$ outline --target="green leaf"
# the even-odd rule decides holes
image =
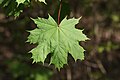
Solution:
[[[46,0],[37,0],[46,4],[48,4],[44,1]]]
[[[29,0],[2,0],[0,3],[0,7],[2,7],[7,15],[9,16],[14,15],[15,17],[19,16],[21,12],[23,12],[24,7],[27,6],[28,6],[29,2]],[[21,3],[22,3],[22,4],[21,5]]]
[[[3,1],[4,0],[0,0],[0,5]]]
[[[17,0],[15,1],[19,4],[18,5],[25,2],[27,0]]]
[[[25,6],[29,7],[30,5],[31,0],[0,0],[0,7],[2,7],[7,15],[8,16],[15,16],[15,17],[19,16],[21,12],[23,12],[24,7],[27,7]],[[46,4],[45,0],[39,0],[40,2],[44,2]]]
[[[30,32],[29,30],[30,34],[28,37],[28,41],[26,41],[34,44],[38,44],[38,46],[30,51],[32,54],[33,62],[43,62],[44,64],[45,58],[46,60],[48,54],[51,53],[51,57],[50,64],[54,64],[56,68],[60,69],[61,68],[62,68],[64,64],[67,64],[67,60],[68,54],[69,53],[72,55],[75,60],[79,59],[83,60],[84,58],[84,52],[85,50],[79,45],[79,41],[84,41],[88,39],[82,32],[84,30],[79,30],[75,28],[75,25],[79,23],[80,18],[76,19],[75,18],[69,19],[68,19],[65,17],[60,24],[60,25],[57,24],[53,18],[49,15],[49,18],[47,19],[42,18],[34,19],[33,20],[37,26],[37,28],[31,31]]]

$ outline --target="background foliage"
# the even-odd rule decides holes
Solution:
[[[56,18],[58,10],[58,1],[54,0],[46,0],[46,1],[48,5],[47,6],[42,3],[37,3],[39,2],[32,1],[31,6],[27,7],[22,7],[23,11],[23,12],[18,18],[14,19],[14,17],[8,17],[5,15],[6,11],[2,8],[0,8],[0,80],[120,80],[120,75],[119,77],[120,71],[120,19],[120,7],[119,5],[120,1],[118,0],[64,0],[62,10],[62,12],[61,21],[67,13],[69,18],[74,16],[78,18],[78,17],[83,16],[80,23],[76,27],[81,29],[85,28],[84,33],[92,40],[85,42],[80,43],[85,47],[86,50],[85,55],[85,60],[83,61],[78,60],[76,63],[70,55],[69,58],[69,65],[65,65],[63,69],[59,72],[52,65],[50,66],[47,64],[42,65],[41,63],[35,64],[30,64],[32,63],[31,54],[27,54],[28,51],[32,49],[35,45],[32,46],[25,42],[27,39],[28,34],[25,30],[31,30],[37,27],[29,17],[36,18],[37,16],[44,17],[48,18],[47,17],[48,12],[57,20]],[[49,63],[49,58],[45,61]],[[49,54],[48,57],[50,56]]]

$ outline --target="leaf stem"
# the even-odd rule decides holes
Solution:
[[[60,1],[60,5],[58,13],[58,26],[60,23],[60,17],[61,13],[62,1]]]

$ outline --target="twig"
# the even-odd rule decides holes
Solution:
[[[60,5],[58,13],[58,26],[60,23],[60,17],[61,13],[62,1],[60,1]]]

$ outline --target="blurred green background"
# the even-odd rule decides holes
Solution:
[[[57,22],[57,16],[58,8],[59,6],[57,1],[55,0],[46,0],[46,1],[48,5],[47,6],[42,3],[34,2],[32,2],[30,7],[29,8],[25,7],[23,12],[19,17],[15,19],[14,17],[8,17],[5,15],[5,11],[1,7],[0,10],[0,80],[120,80],[120,0],[63,0],[63,4],[61,14],[61,21],[66,15],[67,14],[69,18],[74,17],[78,18],[78,17],[82,16],[82,18],[76,28],[83,29],[84,29],[84,32],[91,40],[84,42],[79,43],[85,48],[85,59],[84,61],[78,60],[75,63],[73,59],[69,54],[68,60],[68,64],[70,65],[65,65],[63,69],[62,68],[60,72],[56,70],[54,66],[48,64],[49,60],[49,55],[44,66],[42,63],[32,64],[31,54],[28,54],[28,51],[32,49],[35,45],[29,45],[31,44],[25,42],[29,33],[27,33],[27,30],[31,30],[35,28],[36,28],[36,26],[30,18],[30,17],[35,18],[39,16],[39,17],[43,17],[47,18],[49,16],[46,14],[50,13],[54,18]]]

